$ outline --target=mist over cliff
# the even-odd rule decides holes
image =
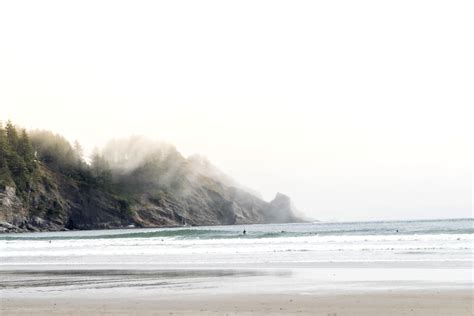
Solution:
[[[79,229],[114,228],[130,226],[141,227],[259,223],[299,222],[289,197],[279,193],[273,201],[267,202],[253,191],[239,184],[217,168],[204,157],[196,155],[185,158],[173,145],[137,136],[121,139],[113,139],[100,149],[95,149],[90,158],[85,159],[80,143],[71,144],[63,137],[48,131],[22,131],[9,122],[4,126],[0,124],[0,230],[7,231]]]

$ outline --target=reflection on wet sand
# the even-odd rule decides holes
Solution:
[[[280,270],[275,272],[262,270],[206,270],[202,269],[198,270],[187,269],[173,270],[124,270],[120,269],[98,270],[48,270],[38,271],[31,270],[9,271],[0,271],[0,276],[2,280],[0,284],[0,289],[43,288],[47,291],[63,290],[66,286],[68,290],[81,289],[97,289],[141,287],[145,289],[158,287],[169,288],[179,287],[196,288],[205,283],[208,288],[213,279],[219,279],[224,277],[237,278],[241,278],[263,276],[284,276],[292,274],[290,270],[286,271]]]

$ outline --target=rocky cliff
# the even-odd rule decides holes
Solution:
[[[177,196],[163,192],[159,195],[154,195],[144,192],[138,195],[130,201],[102,190],[81,185],[76,181],[66,178],[40,166],[42,172],[55,179],[54,183],[41,183],[30,193],[29,206],[16,195],[14,187],[0,187],[0,232],[43,231],[120,228],[125,227],[147,227],[197,225],[220,225],[294,222],[301,221],[294,214],[288,197],[278,193],[274,200],[269,203],[241,189],[224,185],[211,179],[203,179],[202,183],[184,196]]]
[[[30,159],[23,174],[15,172],[14,163],[20,160],[8,160],[12,153],[0,153],[3,158],[3,178],[0,177],[0,232],[73,230],[78,229],[101,229],[127,227],[148,227],[194,225],[220,225],[295,222],[300,220],[295,214],[290,199],[279,192],[273,201],[268,203],[249,190],[242,187],[210,164],[207,160],[195,157],[185,158],[171,146],[147,142],[138,148],[131,148],[142,140],[132,139],[108,149],[97,155],[91,163],[87,163],[74,154],[70,145],[48,134],[48,142],[44,141],[45,135],[32,139],[36,159]],[[62,146],[68,150],[57,150]],[[52,138],[54,146],[49,146]]]

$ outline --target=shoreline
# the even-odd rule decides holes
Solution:
[[[3,225],[17,227],[19,231],[0,230],[0,236],[7,236],[13,234],[50,233],[84,232],[101,231],[133,230],[164,229],[196,228],[209,227],[215,228],[220,227],[246,226],[271,225],[307,224],[354,224],[375,223],[398,222],[396,223],[415,222],[427,222],[446,221],[469,220],[473,220],[473,218],[465,217],[453,218],[449,217],[447,218],[434,218],[412,219],[396,219],[384,220],[380,219],[355,221],[357,220],[343,220],[339,221],[329,220],[315,220],[301,219],[300,221],[292,222],[259,223],[247,223],[225,224],[214,224],[208,223],[201,225],[168,225],[158,226],[154,225],[148,226],[137,226],[131,227],[130,225],[104,228],[105,227],[96,227],[88,229],[70,229],[66,228],[56,229],[49,229],[43,230],[39,228],[36,230],[30,230],[19,227],[6,221],[0,221],[0,228]]]

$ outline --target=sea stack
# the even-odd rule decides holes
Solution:
[[[269,207],[266,213],[266,215],[268,222],[275,223],[301,222],[301,219],[296,216],[297,212],[290,198],[286,195],[278,192],[273,200],[269,203]]]

